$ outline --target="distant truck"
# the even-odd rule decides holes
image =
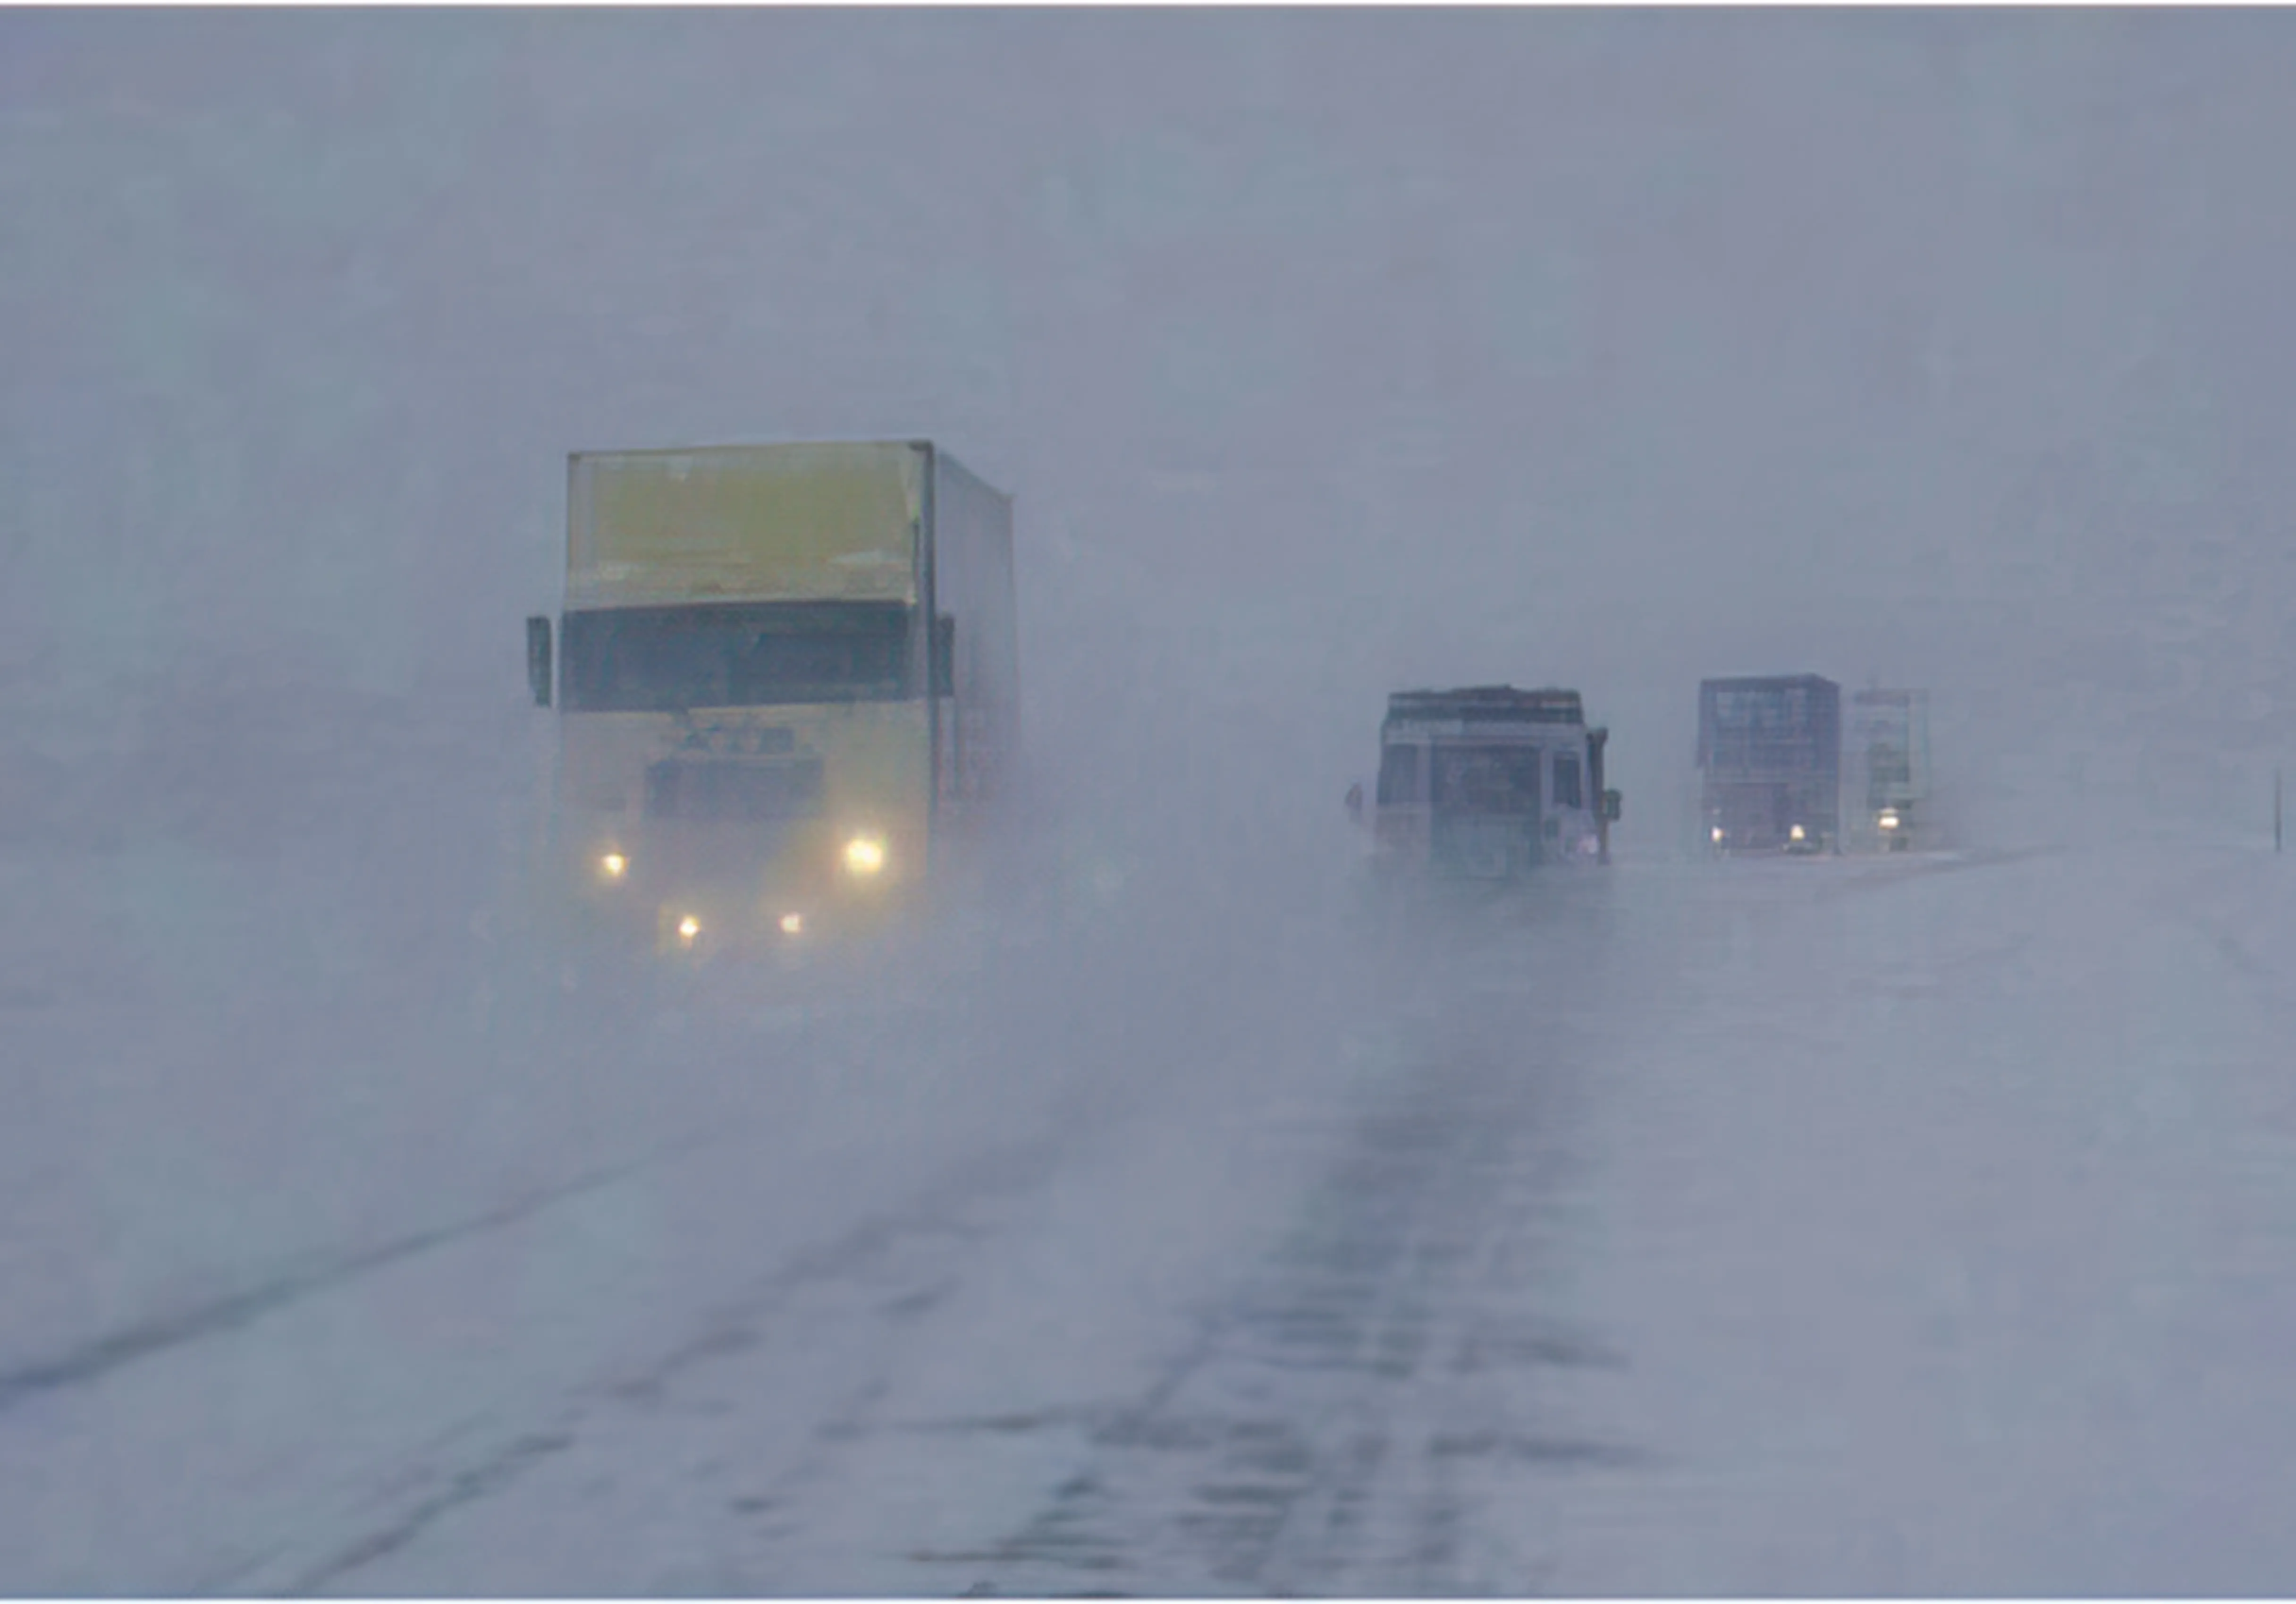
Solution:
[[[1838,684],[1817,675],[1712,679],[1701,684],[1698,747],[1702,822],[1710,849],[1722,854],[1767,852],[1812,853],[1841,851],[1841,695]]]
[[[565,608],[561,617],[528,620],[529,678],[536,703],[558,709],[547,872],[570,922],[679,956],[778,945],[869,924],[903,903],[998,798],[1016,742],[1017,674],[1011,501],[929,441],[776,444],[575,454],[570,460]]]
[[[1377,860],[1387,872],[1486,881],[1516,880],[1544,866],[1571,861],[1608,862],[1610,825],[1620,816],[1620,793],[1603,788],[1606,728],[1587,727],[1578,692],[1554,688],[1523,690],[1500,686],[1393,694],[1382,724],[1374,827]]]
[[[1932,844],[1936,832],[1931,802],[1927,693],[1922,690],[1872,688],[1854,693],[1844,744],[1845,843],[1851,851],[1904,851]]]

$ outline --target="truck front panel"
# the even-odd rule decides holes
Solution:
[[[562,732],[558,869],[596,925],[673,950],[726,950],[865,925],[903,901],[922,875],[928,848],[930,735],[926,703],[910,701],[570,715]]]

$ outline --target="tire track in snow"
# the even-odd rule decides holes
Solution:
[[[365,1250],[293,1271],[235,1294],[105,1335],[62,1353],[0,1374],[0,1414],[36,1396],[98,1382],[126,1367],[209,1338],[245,1328],[275,1313],[427,1254],[511,1228],[659,1165],[726,1139],[720,1131],[685,1137],[636,1159],[595,1170],[463,1220],[398,1238]]]
[[[1129,1579],[1151,1593],[1247,1592],[1314,1596],[1365,1579],[1410,1593],[1434,1591],[1461,1566],[1472,1499],[1464,1485],[1490,1465],[1612,1463],[1625,1456],[1604,1444],[1543,1439],[1488,1406],[1495,1370],[1610,1363],[1608,1357],[1500,1305],[1521,1292],[1526,1232],[1546,1177],[1534,1127],[1546,1109],[1536,1080],[1473,1057],[1430,1069],[1347,1122],[1342,1145],[1300,1228],[1244,1290],[1206,1315],[1200,1335],[1130,1405],[1072,1415],[944,1423],[940,1428],[1007,1432],[1082,1426],[1085,1453],[1034,1517],[985,1547],[912,1552],[914,1563],[961,1573],[974,1591],[1070,1593]]]
[[[1061,1145],[1059,1136],[1020,1147],[998,1148],[960,1164],[897,1207],[789,1258],[772,1273],[689,1328],[690,1334],[636,1370],[597,1380],[544,1425],[520,1431],[453,1466],[413,1477],[424,1489],[319,1559],[299,1562],[283,1582],[255,1580],[257,1572],[278,1573],[289,1561],[278,1550],[221,1581],[223,1589],[279,1597],[307,1597],[330,1590],[413,1545],[449,1518],[500,1493],[546,1461],[580,1447],[591,1432],[633,1411],[652,1409],[690,1373],[747,1352],[760,1342],[762,1328],[808,1291],[865,1274],[872,1266],[914,1242],[980,1234],[964,1217],[969,1208],[1031,1189],[1052,1172]],[[880,1312],[893,1325],[906,1324],[947,1278],[937,1271],[935,1284],[895,1296]],[[834,1440],[841,1420],[865,1410],[883,1381],[874,1373],[857,1396],[833,1404],[819,1435]],[[800,1463],[791,1475],[801,1481],[810,1466]]]

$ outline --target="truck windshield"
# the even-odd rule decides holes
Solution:
[[[1438,811],[1460,814],[1511,814],[1539,812],[1539,750],[1534,746],[1515,745],[1479,747],[1438,745],[1434,750],[1432,800]]]
[[[567,706],[582,711],[640,712],[834,702],[899,700],[915,695],[911,667],[914,610],[900,603],[801,602],[631,607],[569,613],[563,630]]]

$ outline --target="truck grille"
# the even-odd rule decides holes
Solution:
[[[650,765],[646,774],[645,814],[650,818],[692,821],[758,821],[806,818],[820,813],[824,791],[822,759],[813,756],[767,762],[669,759]]]

